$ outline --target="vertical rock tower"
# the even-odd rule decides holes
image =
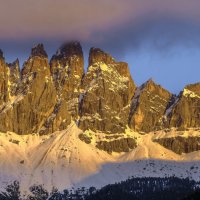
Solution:
[[[80,100],[80,114],[79,127],[84,130],[90,129],[94,131],[100,131],[110,133],[119,133],[124,131],[128,122],[128,118],[131,98],[133,95],[136,87],[130,75],[129,69],[127,63],[120,62],[116,62],[110,55],[97,48],[91,48],[89,56],[89,64],[87,72],[84,77],[82,85],[82,92]]]

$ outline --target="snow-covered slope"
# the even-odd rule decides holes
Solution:
[[[95,138],[93,138],[91,144],[87,144],[79,139],[78,135],[82,132],[73,122],[66,131],[56,132],[54,134],[45,136],[33,135],[25,135],[21,136],[14,133],[0,133],[0,188],[12,181],[19,180],[24,191],[33,184],[43,184],[46,189],[51,190],[53,186],[60,190],[71,187],[92,186],[100,187],[107,184],[112,183],[126,179],[131,176],[140,177],[159,177],[168,176],[189,177],[199,181],[200,177],[200,151],[188,154],[178,155],[156,143],[152,142],[152,138],[165,137],[161,132],[143,135],[127,130],[125,134],[132,135],[136,138],[138,146],[133,150],[127,153],[113,153],[112,155],[100,150],[95,147]]]

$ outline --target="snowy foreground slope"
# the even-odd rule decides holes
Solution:
[[[60,190],[72,187],[88,187],[92,186],[99,187],[126,179],[131,176],[138,177],[163,177],[167,176],[188,177],[195,180],[200,180],[200,151],[195,152],[188,154],[179,155],[165,148],[156,142],[152,142],[152,138],[169,137],[176,136],[176,132],[173,132],[167,136],[161,132],[143,135],[127,130],[126,134],[133,135],[137,142],[138,146],[133,150],[127,153],[113,153],[112,155],[100,150],[95,147],[95,139],[93,139],[91,144],[87,144],[79,139],[78,135],[82,132],[73,122],[67,130],[55,133],[51,135],[44,136],[34,135],[25,135],[21,136],[14,133],[0,133],[0,187],[2,188],[9,183],[15,180],[19,180],[24,191],[34,184],[43,184],[49,191],[54,186]],[[184,137],[188,137],[186,131]],[[194,135],[200,134],[196,131]],[[100,138],[102,133],[98,133]]]

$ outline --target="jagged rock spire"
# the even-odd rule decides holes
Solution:
[[[84,77],[82,86],[84,90],[84,94],[82,96],[80,106],[80,114],[79,127],[84,130],[88,130],[99,131],[111,133],[120,133],[124,131],[128,122],[127,122],[129,110],[129,106],[130,100],[133,95],[135,90],[135,86],[128,69],[128,64],[120,62],[116,62],[110,55],[104,52],[98,48],[91,48],[90,50],[88,71]]]
[[[0,49],[0,59],[4,59],[3,51]]]
[[[176,127],[182,130],[185,130],[186,128],[193,127],[200,127],[200,83],[195,83],[197,84],[191,84],[186,86],[182,92],[180,92],[180,93],[173,105],[171,106],[170,111],[168,115],[169,121],[169,127]]]
[[[58,57],[64,57],[64,56],[68,57],[74,55],[79,55],[81,56],[83,54],[82,49],[80,42],[76,41],[72,41],[74,42],[68,42],[63,44],[57,51],[55,56]]]
[[[188,85],[183,89],[189,90],[199,95],[200,95],[200,82],[194,84],[190,84]]]
[[[31,52],[31,56],[33,57],[36,56],[47,57],[48,56],[45,50],[44,51],[44,47],[43,44],[39,43],[41,44],[38,44],[32,48]]]
[[[129,118],[129,126],[133,129],[137,130],[138,131],[150,132],[150,131],[162,129],[163,125],[163,118],[164,114],[172,95],[171,93],[155,83],[151,78],[141,86],[139,87],[138,87],[132,100]]]
[[[50,69],[47,57],[48,57],[46,51],[45,52],[43,44],[38,44],[32,48],[31,53],[27,61],[24,62],[22,70],[22,77],[25,76],[26,76],[30,73],[34,73],[37,72],[38,74],[42,74],[43,78],[45,77],[43,76],[50,76]]]
[[[172,94],[159,85],[155,84],[153,80],[149,80],[135,91],[136,87],[131,77],[128,64],[124,62],[118,62],[109,54],[98,48],[91,48],[89,58],[89,66],[86,74],[84,74],[84,61],[82,48],[79,42],[68,42],[61,46],[57,52],[52,58],[49,65],[46,52],[42,43],[32,48],[31,55],[24,64],[20,75],[19,60],[7,65],[0,49],[0,127],[0,131],[12,131],[20,134],[35,133],[50,133],[67,128],[71,121],[76,121],[79,127],[83,130],[101,131],[107,133],[119,133],[124,132],[128,124],[133,129],[147,132],[168,127],[178,127],[183,128],[200,126],[199,114],[200,112],[200,83],[187,86],[177,99],[171,103]],[[163,124],[163,118],[168,121]]]
[[[82,76],[84,72],[84,61],[82,48],[79,42],[69,42],[64,44],[57,50],[57,51],[55,55],[53,55],[50,62],[51,70],[52,74],[56,75],[55,74],[55,73],[59,74],[58,71],[59,71],[58,67],[60,67],[62,71],[64,67],[69,76],[70,74],[74,75],[78,75]]]
[[[56,88],[59,98],[67,102],[68,106],[68,109],[72,116],[74,120],[79,117],[78,116],[78,103],[79,91],[81,83],[82,78],[84,74],[84,61],[82,48],[80,44],[81,43],[74,41],[76,42],[70,42],[63,44],[52,58],[50,62],[51,72]]]
[[[47,55],[42,44],[40,44],[32,48],[31,54],[27,61],[25,61],[21,74],[21,79],[17,86],[17,92],[14,96],[14,101],[10,102],[11,105],[8,110],[5,105],[5,107],[0,114],[0,121],[5,122],[0,124],[0,130],[5,131],[9,130],[15,132],[19,134],[40,133],[42,127],[48,117],[54,109],[56,102],[56,92],[53,81],[51,76],[50,69],[48,62]],[[10,64],[10,91],[13,91],[14,86],[17,82],[16,74],[19,69],[18,60],[12,64]]]
[[[90,66],[96,63],[101,62],[108,64],[113,63],[115,62],[114,58],[107,53],[106,53],[102,50],[100,48],[96,48],[92,47],[90,50],[89,55],[89,61],[88,59],[89,66]]]

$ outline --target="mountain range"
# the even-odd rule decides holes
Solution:
[[[62,189],[69,187],[90,186],[94,185],[98,187],[118,181],[125,180],[130,176],[142,177],[146,176],[159,177],[171,176],[186,177],[196,180],[200,180],[200,170],[199,166],[200,154],[200,83],[187,85],[177,96],[157,84],[151,79],[140,86],[136,86],[131,76],[127,63],[117,61],[109,54],[98,48],[90,48],[87,71],[83,70],[85,65],[82,47],[79,42],[69,42],[61,46],[49,61],[48,56],[42,44],[34,46],[29,57],[21,69],[18,59],[12,63],[7,63],[0,49],[0,176],[0,186],[4,185],[13,180],[19,180],[24,188],[34,184],[44,184],[48,189],[55,187]]]

